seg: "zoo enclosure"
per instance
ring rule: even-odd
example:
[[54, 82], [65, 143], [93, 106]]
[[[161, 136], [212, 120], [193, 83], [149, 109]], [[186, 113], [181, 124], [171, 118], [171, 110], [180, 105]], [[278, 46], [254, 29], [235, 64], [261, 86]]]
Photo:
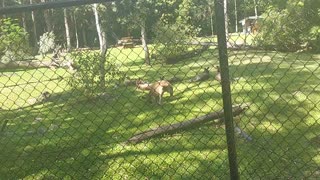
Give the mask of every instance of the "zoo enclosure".
[[[154, 52], [148, 62], [144, 42], [142, 50], [133, 45], [134, 49], [112, 46], [117, 43], [100, 43], [100, 53], [94, 54], [94, 48], [80, 49], [68, 49], [67, 43], [62, 43], [64, 47], [55, 47], [51, 52], [40, 55], [20, 54], [19, 50], [25, 51], [22, 37], [18, 46], [10, 44], [1, 55], [2, 108], [1, 113], [2, 152], [1, 161], [8, 163], [1, 170], [1, 174], [5, 177], [35, 178], [40, 177], [102, 177], [106, 178], [145, 177], [172, 177], [177, 178], [192, 177], [221, 178], [229, 176], [226, 158], [230, 158], [231, 178], [237, 178], [237, 163], [234, 156], [236, 152], [231, 150], [237, 141], [240, 174], [245, 178], [306, 177], [315, 178], [319, 177], [319, 119], [318, 108], [319, 55], [315, 52], [310, 53], [307, 49], [313, 46], [314, 40], [306, 40], [309, 44], [300, 47], [304, 52], [296, 52], [299, 41], [287, 42], [283, 47], [272, 44], [256, 44], [247, 42], [255, 40], [256, 34], [238, 34], [231, 36], [227, 33], [228, 41], [224, 41], [226, 34], [224, 28], [224, 16], [216, 4], [217, 32], [220, 36], [217, 49], [215, 37], [192, 39], [178, 36], [183, 33], [169, 26], [160, 29], [160, 37], [154, 44], [159, 44], [160, 48], [150, 46]], [[158, 126], [173, 125], [182, 126], [181, 122], [203, 116], [210, 112], [219, 112], [222, 108], [224, 101], [226, 127], [229, 137], [228, 141], [224, 140], [224, 131], [216, 129], [224, 127], [207, 123], [193, 128], [141, 142], [142, 145], [122, 145], [134, 135]], [[163, 97], [165, 103], [161, 106], [147, 104], [144, 93], [134, 90], [136, 78], [154, 82], [158, 81], [162, 75], [171, 82], [174, 88], [174, 98]], [[245, 114], [239, 117], [234, 128], [232, 121], [232, 104], [242, 104], [249, 103]], [[221, 87], [217, 79], [217, 72], [212, 70], [218, 63], [218, 50], [220, 59], [221, 75]], [[292, 28], [292, 24], [282, 22], [276, 35], [283, 35], [281, 30]], [[18, 35], [8, 36], [3, 32], [2, 37], [14, 41]], [[179, 159], [183, 166], [170, 162], [170, 158]], [[166, 35], [172, 41], [161, 48]], [[97, 62], [107, 64], [106, 69], [93, 65]], [[302, 34], [305, 29], [296, 29], [289, 33]], [[204, 67], [210, 67], [209, 75], [201, 72]], [[230, 146], [229, 157], [225, 152], [227, 141]], [[226, 47], [228, 47], [230, 67], [227, 62]], [[268, 27], [269, 20], [263, 20], [262, 25]], [[17, 51], [11, 57], [5, 54], [11, 51]], [[208, 163], [201, 158], [202, 152], [208, 159]], [[33, 8], [42, 7], [30, 5], [23, 9]], [[233, 131], [240, 135], [233, 140]], [[101, 74], [106, 78], [106, 83], [102, 83]], [[14, 8], [0, 12], [14, 12]], [[93, 166], [87, 167], [87, 158]], [[107, 39], [113, 37], [114, 33], [109, 33]], [[141, 21], [137, 17], [136, 21], [144, 27]], [[271, 37], [262, 37], [265, 42]], [[62, 6], [62, 2], [51, 2]], [[233, 81], [229, 90], [229, 79]], [[296, 15], [288, 13], [287, 18]], [[186, 26], [187, 21], [178, 25]], [[86, 59], [97, 60], [90, 63]], [[51, 164], [43, 167], [43, 162]], [[208, 172], [206, 177], [200, 172]], [[115, 81], [119, 76], [121, 83]], [[17, 58], [5, 60], [17, 56], [23, 60]], [[143, 63], [152, 63], [151, 67]], [[97, 41], [90, 44], [97, 46]], [[233, 101], [229, 98], [233, 93]], [[151, 150], [141, 152], [145, 148]], [[270, 19], [275, 15], [270, 13]], [[197, 151], [189, 154], [190, 150]], [[10, 22], [2, 21], [6, 25]], [[171, 35], [179, 37], [174, 39]], [[87, 72], [100, 72], [91, 74]], [[76, 22], [76, 18], [71, 21]]]

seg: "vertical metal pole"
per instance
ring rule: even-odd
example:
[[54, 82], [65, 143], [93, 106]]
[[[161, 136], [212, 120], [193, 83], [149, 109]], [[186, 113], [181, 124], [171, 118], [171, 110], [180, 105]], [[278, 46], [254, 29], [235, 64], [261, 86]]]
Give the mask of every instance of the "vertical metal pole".
[[229, 75], [228, 63], [227, 44], [226, 39], [224, 5], [224, 0], [215, 0], [215, 4], [216, 22], [218, 41], [219, 55], [219, 62], [221, 70], [222, 87], [223, 103], [224, 115], [226, 131], [227, 142], [228, 150], [228, 154], [230, 173], [230, 178], [233, 180], [238, 180], [239, 178], [237, 159], [234, 131], [232, 108], [231, 93]]

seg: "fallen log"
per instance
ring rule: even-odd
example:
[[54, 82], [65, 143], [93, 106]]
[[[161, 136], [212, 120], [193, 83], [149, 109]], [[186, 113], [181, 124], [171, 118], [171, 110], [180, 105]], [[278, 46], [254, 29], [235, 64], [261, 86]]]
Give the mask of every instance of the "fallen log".
[[33, 61], [12, 61], [8, 63], [1, 63], [0, 61], [0, 69], [10, 69], [23, 68], [27, 68], [31, 69], [36, 68], [41, 68], [45, 67], [46, 68], [50, 68], [53, 64], [53, 62], [49, 61], [44, 61], [44, 62], [36, 60], [31, 60]]
[[[144, 140], [163, 134], [176, 132], [176, 131], [185, 129], [196, 126], [197, 125], [211, 121], [215, 119], [219, 119], [223, 118], [224, 114], [224, 110], [221, 110], [216, 112], [212, 112], [202, 116], [182, 122], [163, 126], [160, 126], [137, 134], [132, 137], [125, 142], [128, 143], [138, 143]], [[243, 104], [245, 105], [238, 105], [233, 107], [233, 116], [237, 116], [247, 109], [249, 105]]]

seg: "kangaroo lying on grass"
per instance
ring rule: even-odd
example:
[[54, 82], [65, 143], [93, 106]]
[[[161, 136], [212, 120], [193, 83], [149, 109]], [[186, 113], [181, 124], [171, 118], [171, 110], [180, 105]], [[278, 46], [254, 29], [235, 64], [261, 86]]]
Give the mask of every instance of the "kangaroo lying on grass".
[[[215, 66], [216, 71], [217, 69], [217, 75], [216, 73], [215, 78], [220, 84], [222, 80], [221, 75], [220, 67], [219, 66]], [[238, 77], [236, 78], [232, 78], [230, 79], [230, 83], [233, 83], [239, 81], [240, 78]]]
[[204, 81], [208, 79], [209, 79], [209, 71], [208, 69], [210, 68], [206, 67], [208, 68], [204, 68], [204, 71], [191, 79], [190, 78], [190, 82], [195, 82]]
[[161, 105], [162, 103], [162, 98], [164, 93], [167, 92], [171, 95], [169, 96], [173, 96], [173, 88], [169, 81], [163, 79], [163, 76], [160, 80], [152, 84], [144, 82], [140, 79], [136, 81], [136, 87], [141, 90], [144, 91], [149, 91], [148, 98], [150, 102], [154, 101]]

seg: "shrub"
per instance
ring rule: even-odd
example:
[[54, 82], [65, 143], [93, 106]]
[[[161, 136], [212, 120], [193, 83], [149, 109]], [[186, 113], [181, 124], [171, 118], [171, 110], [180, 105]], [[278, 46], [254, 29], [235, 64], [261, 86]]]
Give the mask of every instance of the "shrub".
[[[100, 83], [101, 68], [99, 63], [102, 57], [98, 52], [83, 51], [83, 52], [70, 53], [73, 60], [73, 65], [76, 70], [75, 72], [68, 82], [71, 87], [78, 90], [83, 91], [85, 95], [90, 96], [94, 95], [94, 94], [105, 90], [100, 87], [101, 81]], [[106, 59], [104, 66], [105, 72], [105, 76], [106, 88], [113, 86], [116, 83], [120, 76], [120, 72], [117, 66], [112, 59]]]
[[[158, 60], [159, 59], [163, 60], [168, 63], [172, 61], [172, 59], [178, 59], [181, 57], [185, 57], [186, 54], [189, 54], [190, 50], [195, 51], [202, 47], [200, 46], [196, 49], [194, 48], [198, 46], [191, 46], [190, 43], [195, 35], [195, 31], [191, 31], [189, 30], [193, 28], [191, 27], [187, 27], [184, 25], [171, 25], [163, 23], [158, 23], [158, 24], [154, 30], [156, 35], [155, 40], [155, 46], [153, 51], [153, 56], [156, 56]], [[189, 48], [192, 47], [192, 49]]]
[[28, 56], [26, 55], [29, 50], [28, 41], [28, 33], [21, 27], [17, 24], [15, 20], [8, 18], [6, 19], [1, 19], [0, 22], [0, 57], [0, 61], [3, 63], [7, 63], [11, 61], [22, 60], [26, 57]]
[[309, 30], [308, 35], [305, 39], [309, 40], [308, 41], [308, 46], [313, 50], [311, 51], [320, 52], [320, 26], [314, 26]]
[[263, 20], [259, 21], [260, 27], [260, 31], [259, 35], [255, 39], [258, 46], [261, 46], [268, 49], [273, 49], [283, 51], [297, 51], [303, 49], [311, 49], [315, 51], [320, 51], [320, 42], [319, 44], [320, 36], [320, 29], [318, 23], [320, 15], [316, 13], [316, 10], [311, 10], [302, 3], [296, 4], [287, 3], [287, 7], [284, 9], [280, 9], [276, 7], [272, 7], [265, 12]]

